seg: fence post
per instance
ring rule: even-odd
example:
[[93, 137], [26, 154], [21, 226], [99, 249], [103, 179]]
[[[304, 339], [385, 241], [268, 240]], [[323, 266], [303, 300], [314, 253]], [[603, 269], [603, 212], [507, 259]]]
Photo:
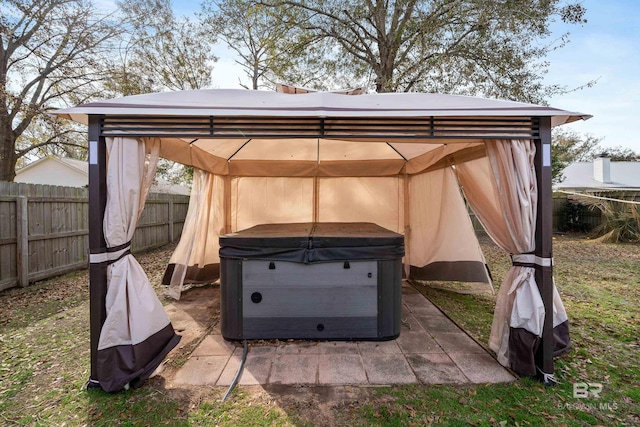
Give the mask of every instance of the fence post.
[[29, 266], [28, 227], [28, 199], [24, 196], [16, 196], [16, 224], [17, 270], [17, 277], [18, 285], [22, 287], [28, 286], [29, 282], [28, 274], [29, 272]]
[[174, 209], [173, 196], [170, 197], [172, 197], [168, 202], [168, 235], [169, 241], [170, 243], [174, 241]]

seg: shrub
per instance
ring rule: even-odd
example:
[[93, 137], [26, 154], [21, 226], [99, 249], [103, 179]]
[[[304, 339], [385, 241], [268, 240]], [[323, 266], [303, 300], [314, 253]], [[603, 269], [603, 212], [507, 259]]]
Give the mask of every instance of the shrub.
[[640, 242], [640, 202], [629, 201], [598, 197], [578, 196], [574, 196], [583, 203], [589, 206], [590, 209], [596, 209], [600, 210], [603, 216], [603, 223], [593, 229], [595, 238], [602, 242]]
[[587, 232], [592, 228], [585, 219], [585, 216], [588, 212], [589, 208], [586, 204], [579, 202], [567, 200], [562, 206], [559, 212], [559, 217], [558, 230], [562, 232]]

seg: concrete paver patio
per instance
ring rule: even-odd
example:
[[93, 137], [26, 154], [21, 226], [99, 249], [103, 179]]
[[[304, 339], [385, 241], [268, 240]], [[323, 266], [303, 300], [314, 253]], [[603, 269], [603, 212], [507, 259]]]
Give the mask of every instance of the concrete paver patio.
[[[435, 306], [409, 284], [403, 282], [402, 327], [400, 337], [395, 340], [380, 342], [365, 341], [353, 342], [336, 341], [318, 342], [258, 343], [250, 345], [245, 365], [239, 384], [248, 385], [284, 384], [329, 385], [384, 385], [418, 383], [429, 384], [458, 383], [492, 383], [513, 381], [516, 377], [496, 362], [494, 358], [450, 320]], [[207, 335], [176, 374], [173, 380], [176, 384], [193, 385], [227, 386], [232, 383], [240, 363], [243, 348], [224, 340], [219, 331], [214, 329], [213, 334]]]

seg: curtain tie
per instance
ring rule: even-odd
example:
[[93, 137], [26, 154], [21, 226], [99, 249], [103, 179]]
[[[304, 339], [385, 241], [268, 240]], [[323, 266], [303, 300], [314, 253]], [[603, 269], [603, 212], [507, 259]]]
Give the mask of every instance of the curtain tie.
[[127, 255], [131, 254], [131, 245], [132, 241], [131, 240], [123, 244], [112, 247], [107, 247], [101, 248], [95, 251], [90, 254], [90, 264], [104, 264], [108, 265], [112, 264]]
[[512, 266], [529, 267], [534, 268], [535, 266], [548, 267], [553, 266], [553, 258], [546, 258], [540, 257], [530, 253], [525, 254], [511, 254]]

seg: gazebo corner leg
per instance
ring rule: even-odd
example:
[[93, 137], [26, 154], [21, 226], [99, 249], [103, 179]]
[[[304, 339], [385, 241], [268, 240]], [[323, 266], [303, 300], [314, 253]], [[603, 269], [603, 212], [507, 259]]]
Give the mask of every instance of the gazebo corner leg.
[[[554, 348], [553, 323], [553, 284], [551, 267], [542, 267], [540, 272], [536, 271], [536, 277], [545, 308], [545, 315], [542, 338], [536, 357], [536, 363], [539, 380], [548, 386], [556, 385], [557, 381], [554, 374], [555, 369], [553, 356]], [[541, 277], [540, 282], [537, 276]]]
[[538, 194], [535, 240], [535, 252], [536, 260], [535, 277], [545, 309], [545, 316], [541, 341], [535, 358], [539, 380], [548, 386], [556, 384], [556, 380], [554, 376], [554, 363], [553, 354], [554, 348], [553, 325], [553, 289], [552, 234], [553, 230], [552, 219], [551, 144], [551, 117], [540, 117], [540, 140], [535, 141], [536, 151], [534, 163], [536, 174]]
[[106, 253], [106, 243], [104, 238], [103, 223], [107, 197], [106, 186], [106, 143], [101, 135], [100, 117], [95, 115], [89, 115], [89, 142], [89, 262], [90, 322], [90, 359], [91, 365], [90, 376], [86, 384], [86, 389], [100, 388], [97, 357], [100, 333], [106, 317], [107, 268], [106, 263], [101, 261], [101, 255]]

